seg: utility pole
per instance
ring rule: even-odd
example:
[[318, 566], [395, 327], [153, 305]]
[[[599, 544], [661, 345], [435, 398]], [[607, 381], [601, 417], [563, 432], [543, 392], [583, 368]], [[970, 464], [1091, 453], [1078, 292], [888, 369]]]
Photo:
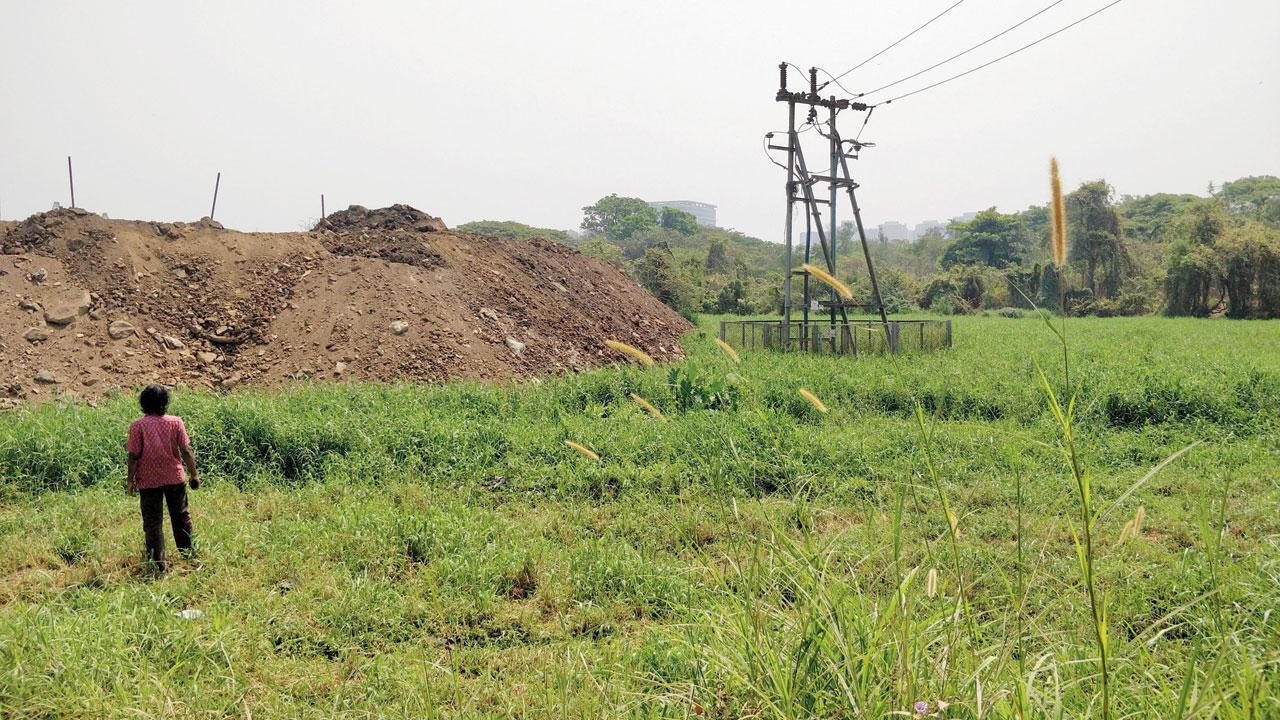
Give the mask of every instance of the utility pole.
[[[787, 145], [768, 143], [768, 149], [786, 151], [788, 176], [786, 189], [785, 262], [782, 335], [782, 348], [791, 350], [793, 300], [792, 295], [792, 275], [804, 274], [804, 320], [800, 329], [803, 342], [810, 332], [808, 314], [809, 292], [808, 271], [793, 269], [793, 234], [794, 204], [801, 203], [806, 213], [806, 225], [815, 228], [825, 267], [834, 277], [837, 273], [835, 245], [838, 229], [836, 209], [839, 189], [844, 188], [848, 195], [856, 228], [863, 248], [873, 292], [873, 302], [861, 305], [850, 303], [832, 292], [830, 304], [832, 332], [832, 351], [836, 350], [836, 326], [838, 313], [843, 331], [850, 330], [847, 307], [859, 307], [877, 310], [892, 350], [896, 350], [871, 257], [855, 193], [858, 184], [850, 176], [848, 160], [857, 157], [857, 150], [870, 145], [849, 140], [853, 153], [847, 152], [837, 126], [837, 116], [842, 110], [869, 111], [867, 104], [834, 97], [823, 98], [818, 94], [817, 69], [810, 69], [808, 92], [789, 91], [787, 87], [788, 63], [779, 64], [781, 84], [774, 99], [788, 104]], [[828, 132], [824, 133], [829, 143], [829, 175], [812, 174], [807, 165], [796, 124], [796, 106], [809, 106], [807, 124], [817, 125], [817, 108], [828, 108]], [[818, 198], [813, 187], [820, 183], [828, 183], [828, 198]], [[805, 236], [805, 259], [809, 260], [812, 253], [812, 231]], [[820, 205], [828, 207], [825, 217]]]
[[[789, 103], [787, 158], [787, 172], [786, 195], [787, 201], [784, 237], [785, 249], [784, 294], [784, 321], [782, 327], [782, 346], [784, 350], [790, 349], [790, 333], [792, 308], [793, 240], [792, 236], [795, 183], [795, 149], [798, 142], [795, 131], [795, 103]], [[780, 72], [780, 85], [779, 96], [786, 92], [788, 64], [784, 62], [779, 64]]]

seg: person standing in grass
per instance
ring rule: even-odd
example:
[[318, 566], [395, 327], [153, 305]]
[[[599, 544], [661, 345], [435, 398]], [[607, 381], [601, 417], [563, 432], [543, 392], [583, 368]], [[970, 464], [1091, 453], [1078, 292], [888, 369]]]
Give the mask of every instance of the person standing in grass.
[[158, 570], [164, 572], [166, 565], [163, 520], [164, 504], [168, 506], [176, 546], [182, 554], [190, 555], [192, 547], [192, 524], [189, 512], [184, 467], [189, 478], [191, 489], [199, 489], [200, 482], [190, 441], [182, 418], [166, 414], [170, 396], [168, 389], [158, 385], [151, 385], [142, 390], [139, 401], [144, 416], [131, 424], [128, 433], [127, 491], [131, 495], [139, 493], [147, 560]]

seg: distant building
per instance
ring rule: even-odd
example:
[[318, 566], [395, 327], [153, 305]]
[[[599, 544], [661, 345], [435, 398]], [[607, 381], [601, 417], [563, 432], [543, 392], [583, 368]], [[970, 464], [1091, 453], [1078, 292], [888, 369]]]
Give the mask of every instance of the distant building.
[[968, 212], [958, 216], [950, 218], [950, 224], [967, 223], [973, 221], [977, 216], [978, 212]]
[[936, 230], [940, 233], [945, 235], [946, 231], [946, 225], [936, 220], [929, 220], [918, 223], [914, 228], [912, 232], [911, 240], [916, 241], [932, 230]]
[[695, 201], [680, 200], [678, 201], [657, 201], [647, 203], [651, 206], [659, 210], [663, 208], [671, 208], [692, 214], [700, 225], [708, 227], [716, 227], [716, 205]]
[[878, 225], [878, 236], [890, 242], [906, 242], [912, 239], [911, 229], [903, 223], [895, 221], [890, 221]]

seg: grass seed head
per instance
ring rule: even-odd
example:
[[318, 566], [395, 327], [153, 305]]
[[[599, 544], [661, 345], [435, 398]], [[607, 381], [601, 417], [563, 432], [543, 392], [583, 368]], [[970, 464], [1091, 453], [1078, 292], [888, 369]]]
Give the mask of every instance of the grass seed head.
[[660, 410], [646, 400], [642, 397], [635, 393], [631, 393], [630, 396], [632, 400], [652, 416], [660, 421], [666, 422], [667, 419]]
[[563, 444], [574, 450], [586, 457], [594, 461], [599, 462], [600, 460], [599, 456], [594, 452], [582, 445], [573, 441], [565, 440]]
[[1057, 268], [1062, 268], [1066, 261], [1066, 235], [1065, 204], [1063, 198], [1058, 163], [1055, 156], [1051, 161], [1050, 169], [1051, 173], [1051, 190], [1052, 198], [1051, 221], [1053, 261]]
[[803, 263], [801, 268], [829, 286], [842, 298], [847, 300], [852, 299], [853, 295], [849, 287], [828, 272], [828, 271], [810, 263]]
[[804, 388], [802, 388], [797, 392], [806, 400], [818, 411], [821, 413], [827, 413], [829, 408], [811, 392]]
[[605, 345], [612, 349], [617, 351], [646, 366], [651, 366], [655, 365], [654, 359], [646, 353], [630, 345], [614, 340], [606, 340]]
[[716, 338], [715, 341], [722, 351], [735, 363], [740, 363], [741, 361], [739, 356], [733, 347], [723, 340]]
[[931, 568], [927, 574], [926, 591], [927, 597], [932, 598], [936, 596], [937, 592], [938, 572], [936, 568]]

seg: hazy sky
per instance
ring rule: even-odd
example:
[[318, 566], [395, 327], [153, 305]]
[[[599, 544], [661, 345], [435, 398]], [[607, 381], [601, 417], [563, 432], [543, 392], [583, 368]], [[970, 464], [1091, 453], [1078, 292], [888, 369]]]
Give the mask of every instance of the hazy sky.
[[[194, 219], [208, 213], [215, 171], [223, 172], [217, 217], [231, 228], [291, 231], [319, 215], [318, 195], [325, 192], [329, 209], [407, 202], [455, 224], [477, 219], [509, 219], [559, 228], [577, 227], [581, 207], [611, 192], [653, 199], [694, 199], [718, 204], [720, 224], [775, 241], [781, 235], [783, 173], [762, 156], [761, 134], [783, 126], [786, 106], [774, 102], [780, 60], [842, 72], [949, 6], [954, 0], [895, 2], [486, 1], [446, 2], [71, 2], [0, 0], [0, 218], [22, 217], [67, 199], [65, 156], [74, 155], [78, 205], [121, 218]], [[855, 166], [867, 220], [919, 221], [991, 206], [1013, 211], [1046, 200], [1048, 156], [1057, 153], [1068, 185], [1103, 176], [1121, 193], [1203, 192], [1208, 182], [1280, 172], [1280, 3], [1276, 0], [1127, 0], [1056, 38], [955, 82], [876, 110], [863, 138], [877, 143]], [[940, 20], [843, 80], [851, 90], [868, 89], [914, 72], [998, 32], [1051, 0], [966, 0]], [[1109, 0], [1064, 0], [1044, 15], [989, 45], [894, 90], [911, 90], [991, 59], [1100, 7]], [[861, 119], [847, 112], [842, 130], [851, 137]]]

